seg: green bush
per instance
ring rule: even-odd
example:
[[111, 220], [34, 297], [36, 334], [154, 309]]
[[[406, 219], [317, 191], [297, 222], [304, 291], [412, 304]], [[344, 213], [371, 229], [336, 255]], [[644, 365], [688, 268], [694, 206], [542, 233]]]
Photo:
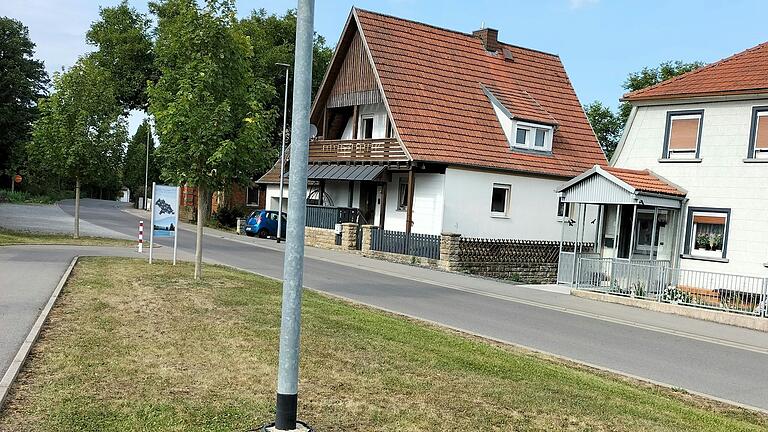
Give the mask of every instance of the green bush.
[[59, 191], [43, 195], [37, 195], [24, 191], [16, 191], [12, 192], [9, 190], [0, 190], [0, 203], [6, 202], [20, 204], [27, 203], [52, 204], [63, 199], [74, 198], [74, 193], [71, 191]]
[[246, 213], [246, 209], [243, 207], [234, 207], [228, 208], [224, 207], [226, 208], [221, 208], [214, 214], [214, 218], [219, 225], [223, 227], [233, 228], [236, 227], [237, 219], [245, 217]]

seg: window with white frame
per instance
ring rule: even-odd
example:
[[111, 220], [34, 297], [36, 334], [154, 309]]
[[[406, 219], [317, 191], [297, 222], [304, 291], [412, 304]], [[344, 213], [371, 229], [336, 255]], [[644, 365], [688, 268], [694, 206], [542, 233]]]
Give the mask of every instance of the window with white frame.
[[551, 151], [552, 147], [552, 140], [553, 128], [550, 126], [540, 125], [518, 121], [515, 123], [512, 146], [517, 148], [540, 151]]
[[496, 217], [507, 217], [509, 213], [509, 206], [511, 190], [511, 185], [494, 183], [492, 188], [491, 205], [491, 216]]
[[392, 138], [394, 137], [393, 126], [391, 121], [388, 117], [387, 119], [386, 126], [386, 138]]
[[689, 211], [686, 250], [691, 257], [698, 257], [718, 259], [725, 259], [727, 249], [728, 231], [730, 215], [730, 209], [690, 208]]
[[406, 210], [408, 205], [408, 182], [406, 178], [400, 178], [398, 186], [398, 193], [397, 210], [402, 211]]
[[768, 159], [768, 107], [755, 107], [753, 110], [750, 137], [749, 150], [748, 159]]
[[695, 159], [699, 158], [701, 131], [703, 115], [703, 111], [699, 110], [697, 111], [688, 111], [668, 112], [665, 132], [664, 153], [662, 159]]

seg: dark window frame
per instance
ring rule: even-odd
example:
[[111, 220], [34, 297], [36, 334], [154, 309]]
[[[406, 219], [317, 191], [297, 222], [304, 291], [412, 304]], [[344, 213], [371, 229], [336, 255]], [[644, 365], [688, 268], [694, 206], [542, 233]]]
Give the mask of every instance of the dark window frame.
[[[693, 217], [695, 212], [723, 213], [726, 217], [726, 221], [723, 236], [723, 246], [720, 260], [727, 260], [727, 255], [728, 243], [730, 236], [731, 209], [729, 208], [701, 207], [688, 207], [687, 211], [686, 222], [685, 241], [683, 250], [684, 252], [683, 258], [698, 259], [707, 260], [707, 257], [702, 256], [692, 255], [691, 247], [693, 231]], [[709, 260], [717, 261], [718, 259], [711, 259]]]
[[665, 161], [679, 161], [686, 162], [685, 158], [675, 159], [669, 157], [669, 142], [671, 133], [672, 117], [690, 115], [700, 115], [699, 121], [698, 134], [694, 159], [700, 159], [701, 143], [704, 120], [704, 109], [698, 110], [689, 110], [667, 111], [666, 116], [666, 123], [664, 137], [662, 159]]
[[[260, 206], [260, 187], [257, 185], [255, 185], [250, 187], [246, 187], [246, 206], [251, 207], [256, 207]], [[251, 190], [255, 191], [255, 201], [250, 201], [251, 195]]]
[[756, 159], [756, 152], [755, 143], [757, 131], [757, 124], [759, 113], [768, 112], [768, 106], [756, 106], [752, 108], [751, 125], [750, 130], [748, 150], [747, 159]]

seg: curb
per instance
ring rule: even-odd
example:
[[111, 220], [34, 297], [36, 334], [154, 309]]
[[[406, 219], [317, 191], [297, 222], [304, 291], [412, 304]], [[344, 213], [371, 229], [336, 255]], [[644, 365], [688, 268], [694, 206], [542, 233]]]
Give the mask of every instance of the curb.
[[51, 310], [59, 296], [62, 289], [69, 277], [79, 257], [75, 256], [61, 278], [58, 284], [51, 295], [48, 301], [30, 330], [25, 340], [22, 344], [7, 370], [0, 381], [0, 408], [1, 410], [10, 392], [11, 387], [19, 373], [31, 351], [33, 345], [38, 338]]

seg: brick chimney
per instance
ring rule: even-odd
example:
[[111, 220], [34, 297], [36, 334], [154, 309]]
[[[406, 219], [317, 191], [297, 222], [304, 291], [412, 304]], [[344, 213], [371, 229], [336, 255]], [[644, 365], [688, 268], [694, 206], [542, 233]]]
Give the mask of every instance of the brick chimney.
[[486, 50], [490, 52], [496, 52], [499, 50], [498, 35], [498, 30], [489, 28], [482, 28], [484, 29], [477, 30], [473, 32], [473, 36], [481, 39]]

